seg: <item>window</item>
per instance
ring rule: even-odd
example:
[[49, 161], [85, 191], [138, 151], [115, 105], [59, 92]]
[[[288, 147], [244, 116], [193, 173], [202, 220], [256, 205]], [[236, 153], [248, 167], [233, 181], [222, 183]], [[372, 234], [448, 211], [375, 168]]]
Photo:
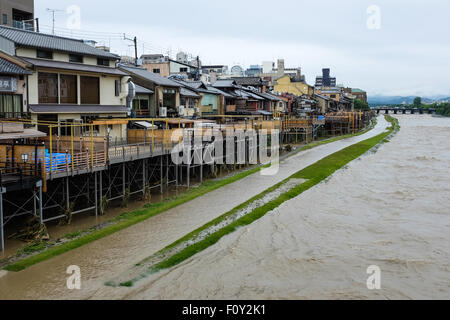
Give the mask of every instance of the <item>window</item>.
[[336, 98], [336, 95], [330, 95], [330, 98], [334, 98], [332, 99]]
[[97, 65], [102, 66], [110, 66], [110, 61], [107, 59], [98, 58], [97, 61]]
[[7, 25], [8, 21], [8, 19], [7, 14], [3, 14], [3, 24], [6, 25]]
[[54, 73], [43, 73], [39, 72], [38, 77], [38, 99], [39, 103], [44, 103], [42, 104], [51, 103], [58, 103], [58, 74]]
[[[98, 120], [99, 116], [97, 115], [90, 115], [86, 116], [82, 115], [81, 118], [83, 123], [88, 124], [92, 124], [94, 121]], [[88, 127], [83, 127], [84, 134], [85, 133], [90, 133], [91, 126], [86, 126]], [[92, 127], [94, 132], [99, 132], [99, 125], [93, 125]]]
[[80, 78], [81, 104], [100, 104], [100, 89], [99, 80], [101, 80], [97, 77], [81, 76]]
[[76, 63], [83, 63], [83, 56], [81, 55], [70, 54], [69, 57], [69, 62]]
[[21, 117], [22, 109], [22, 96], [20, 95], [6, 94], [0, 94], [0, 117], [5, 118], [19, 118]]
[[160, 69], [153, 69], [153, 71], [151, 72], [158, 74], [160, 74]]
[[45, 50], [37, 50], [37, 58], [48, 59], [53, 59], [53, 52]]
[[60, 77], [60, 103], [73, 104], [77, 104], [77, 76], [75, 75], [69, 75], [61, 74]]
[[115, 80], [115, 96], [118, 97], [120, 95], [121, 91], [121, 85], [120, 80]]
[[181, 68], [180, 67], [180, 72], [188, 72], [188, 68], [183, 68], [185, 67]]

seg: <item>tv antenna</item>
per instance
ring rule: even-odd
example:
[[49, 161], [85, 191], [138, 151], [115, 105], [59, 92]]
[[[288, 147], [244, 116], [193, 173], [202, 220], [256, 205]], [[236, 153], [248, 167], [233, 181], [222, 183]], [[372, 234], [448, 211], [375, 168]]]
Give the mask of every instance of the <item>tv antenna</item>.
[[64, 12], [64, 10], [56, 9], [52, 9], [49, 8], [45, 9], [49, 12], [52, 12], [52, 33], [54, 36], [55, 32], [55, 13], [58, 12]]

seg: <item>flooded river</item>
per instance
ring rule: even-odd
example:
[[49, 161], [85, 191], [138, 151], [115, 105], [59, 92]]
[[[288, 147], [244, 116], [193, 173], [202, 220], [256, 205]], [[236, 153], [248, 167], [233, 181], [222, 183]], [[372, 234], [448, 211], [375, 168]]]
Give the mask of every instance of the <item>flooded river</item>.
[[[251, 225], [225, 237], [218, 243], [174, 268], [139, 281], [134, 288], [112, 288], [103, 286], [105, 282], [195, 229], [325, 156], [383, 131], [387, 125], [381, 116], [376, 129], [362, 136], [335, 142], [300, 153], [281, 162], [279, 175], [273, 176], [252, 175], [127, 229], [17, 273], [0, 274], [0, 299], [50, 299], [54, 298], [73, 299], [228, 299], [391, 298], [450, 298], [450, 198], [450, 119], [435, 118], [425, 115], [399, 116], [402, 128], [390, 143], [382, 145], [376, 153], [366, 155], [335, 174], [332, 178], [286, 203], [276, 210]], [[68, 290], [66, 284], [66, 268], [71, 265], [77, 265], [81, 267], [82, 290]], [[375, 264], [381, 268], [381, 290], [371, 291], [366, 288], [366, 268]]]
[[[450, 119], [406, 115], [398, 117], [403, 128], [389, 143], [382, 145], [376, 153], [368, 154], [337, 173], [328, 181], [287, 202], [273, 212], [246, 228], [239, 230], [176, 268], [148, 279], [127, 294], [125, 298], [150, 299], [287, 299], [427, 299], [450, 299]], [[381, 290], [367, 290], [367, 267], [375, 265], [381, 269]]]

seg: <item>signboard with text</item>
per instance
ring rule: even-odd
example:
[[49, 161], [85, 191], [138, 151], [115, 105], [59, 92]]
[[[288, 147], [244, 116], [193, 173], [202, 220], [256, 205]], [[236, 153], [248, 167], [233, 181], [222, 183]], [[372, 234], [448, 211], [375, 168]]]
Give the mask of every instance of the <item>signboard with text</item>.
[[17, 90], [17, 80], [15, 77], [1, 76], [0, 77], [0, 92], [16, 92]]

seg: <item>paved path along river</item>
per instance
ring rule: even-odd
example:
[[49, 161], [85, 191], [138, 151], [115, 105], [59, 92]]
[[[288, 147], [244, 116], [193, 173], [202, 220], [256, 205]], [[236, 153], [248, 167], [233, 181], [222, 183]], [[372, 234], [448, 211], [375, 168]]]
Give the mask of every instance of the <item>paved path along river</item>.
[[[127, 288], [110, 288], [104, 286], [104, 282], [175, 241], [190, 232], [219, 216], [300, 170], [316, 162], [322, 158], [348, 146], [376, 135], [384, 131], [389, 124], [380, 116], [377, 126], [369, 132], [362, 135], [320, 146], [297, 154], [281, 161], [279, 171], [275, 176], [264, 176], [259, 173], [247, 177], [166, 212], [141, 223], [79, 248], [33, 266], [19, 273], [10, 272], [0, 276], [0, 299], [52, 299], [121, 298], [126, 296], [133, 291]], [[66, 284], [66, 268], [72, 265], [77, 265], [81, 268], [82, 290], [68, 290]]]

